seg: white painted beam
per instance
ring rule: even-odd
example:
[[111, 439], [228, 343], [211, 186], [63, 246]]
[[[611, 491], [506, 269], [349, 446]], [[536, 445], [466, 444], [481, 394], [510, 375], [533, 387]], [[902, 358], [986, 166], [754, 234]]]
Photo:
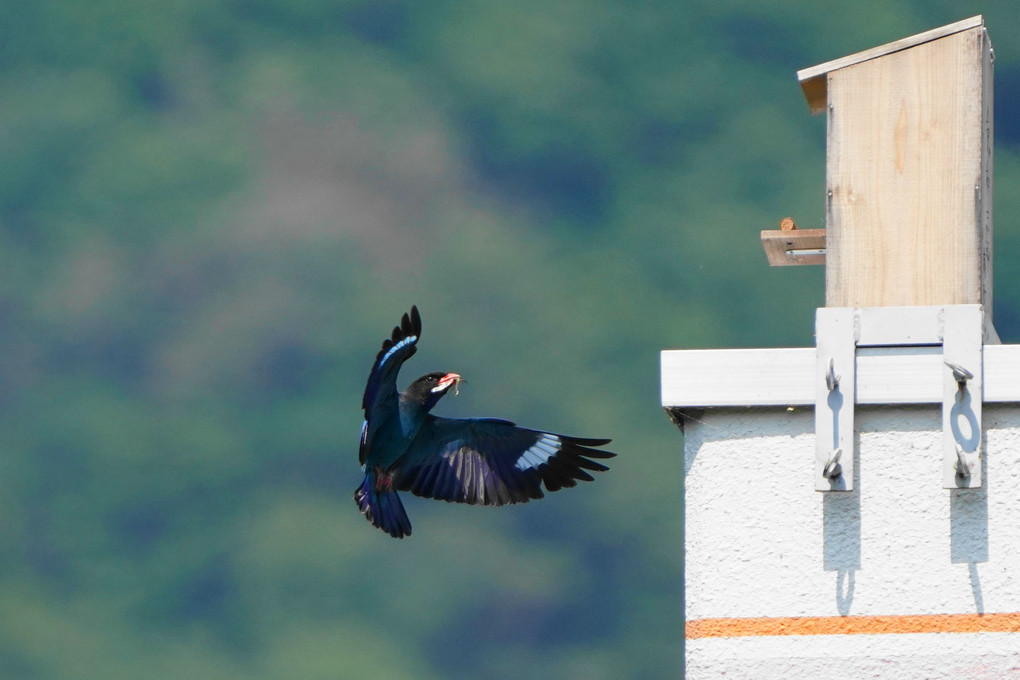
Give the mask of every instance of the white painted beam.
[[[661, 402], [663, 407], [733, 407], [813, 405], [815, 401], [815, 348], [797, 348], [701, 350], [668, 350], [661, 353]], [[912, 347], [859, 347], [857, 351], [856, 404], [897, 404], [942, 403], [944, 367], [942, 346], [916, 346]], [[1020, 345], [984, 345], [984, 402], [1020, 402]]]

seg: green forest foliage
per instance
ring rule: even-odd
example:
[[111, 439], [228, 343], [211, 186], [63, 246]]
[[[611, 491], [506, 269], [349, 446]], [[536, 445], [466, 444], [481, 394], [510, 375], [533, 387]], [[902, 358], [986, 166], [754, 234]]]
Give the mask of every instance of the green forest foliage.
[[[1020, 18], [1012, 2], [861, 1], [833, 8], [810, 2], [517, 2], [261, 0], [62, 1], [0, 2], [0, 268], [0, 426], [0, 676], [6, 679], [276, 678], [668, 678], [680, 673], [682, 438], [658, 407], [658, 351], [665, 348], [811, 345], [814, 309], [824, 300], [822, 268], [768, 269], [756, 235], [790, 214], [804, 227], [823, 226], [824, 119], [809, 116], [794, 71], [983, 11], [997, 49], [995, 325], [1007, 343], [1020, 337], [1020, 205]], [[403, 381], [430, 370], [457, 370], [469, 383], [437, 409], [445, 415], [490, 415], [569, 434], [614, 438], [612, 472], [536, 503], [498, 510], [407, 499], [415, 535], [398, 542], [367, 525], [350, 498], [359, 478], [356, 450], [363, 383], [380, 342], [413, 302], [422, 308], [425, 334]]]

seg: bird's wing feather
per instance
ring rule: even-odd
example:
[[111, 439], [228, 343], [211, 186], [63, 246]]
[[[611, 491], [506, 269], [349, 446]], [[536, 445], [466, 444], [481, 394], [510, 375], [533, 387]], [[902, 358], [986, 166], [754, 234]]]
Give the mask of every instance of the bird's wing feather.
[[508, 421], [492, 419], [449, 419], [430, 416], [411, 445], [400, 465], [394, 481], [397, 489], [410, 491], [420, 496], [467, 504], [500, 505], [522, 502], [543, 497], [542, 484], [550, 492], [576, 485], [577, 480], [589, 481], [593, 479], [586, 471], [605, 471], [608, 467], [589, 459], [613, 457], [614, 453], [594, 448], [610, 443], [608, 439], [586, 439], [521, 428]]
[[422, 328], [421, 318], [417, 306], [412, 306], [410, 312], [403, 315], [399, 326], [394, 327], [390, 338], [384, 340], [374, 363], [367, 382], [363, 398], [363, 407], [365, 415], [359, 451], [360, 462], [364, 465], [367, 454], [368, 443], [374, 433], [373, 422], [373, 412], [388, 400], [395, 407], [397, 398], [396, 381], [401, 365], [416, 352], [416, 345], [420, 337]]

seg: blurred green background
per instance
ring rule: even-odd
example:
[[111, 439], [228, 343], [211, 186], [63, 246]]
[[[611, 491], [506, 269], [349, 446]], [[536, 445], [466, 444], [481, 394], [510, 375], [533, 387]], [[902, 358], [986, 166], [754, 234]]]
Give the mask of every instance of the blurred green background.
[[[805, 228], [823, 226], [824, 117], [810, 117], [794, 71], [983, 12], [996, 48], [995, 325], [1006, 343], [1020, 339], [1020, 17], [1014, 1], [708, 2], [197, 0], [0, 1], [0, 624], [0, 678], [9, 679], [120, 678], [488, 678], [672, 678], [680, 675], [682, 438], [658, 406], [658, 351], [667, 348], [812, 345], [814, 309], [824, 302], [822, 267], [769, 270], [757, 234], [790, 214]], [[437, 409], [443, 415], [497, 416], [568, 434], [614, 438], [613, 471], [537, 503], [496, 510], [405, 498], [415, 535], [397, 542], [366, 524], [350, 497], [361, 477], [356, 454], [363, 383], [380, 342], [412, 303], [421, 306], [424, 340], [401, 381], [432, 370], [457, 371], [470, 381]]]

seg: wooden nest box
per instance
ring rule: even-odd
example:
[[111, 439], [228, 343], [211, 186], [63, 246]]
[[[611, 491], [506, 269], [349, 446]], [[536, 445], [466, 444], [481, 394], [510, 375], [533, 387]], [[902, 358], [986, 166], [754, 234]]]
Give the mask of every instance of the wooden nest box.
[[815, 310], [815, 347], [666, 350], [661, 354], [662, 405], [683, 431], [685, 678], [735, 677], [830, 680], [854, 677], [925, 678], [1020, 677], [1020, 521], [1020, 344], [999, 344], [989, 323], [992, 288], [992, 51], [980, 16], [798, 72], [811, 110], [827, 112], [826, 229], [797, 230], [791, 219], [761, 237], [771, 264], [826, 264], [826, 306]]
[[[800, 71], [797, 75], [812, 112], [827, 113], [826, 190], [826, 230], [764, 231], [761, 238], [773, 265], [826, 263], [826, 307], [862, 307], [981, 304], [991, 320], [992, 284], [992, 166], [993, 52], [981, 15]], [[824, 242], [824, 256], [797, 257], [819, 247]], [[989, 322], [986, 341], [995, 336]]]

